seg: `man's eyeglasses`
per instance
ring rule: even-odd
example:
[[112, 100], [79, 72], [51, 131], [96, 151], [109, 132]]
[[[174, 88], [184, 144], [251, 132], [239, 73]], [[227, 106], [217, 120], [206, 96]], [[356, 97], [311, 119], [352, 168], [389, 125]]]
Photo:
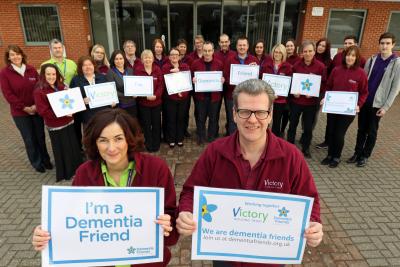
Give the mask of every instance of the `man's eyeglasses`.
[[264, 120], [267, 119], [271, 111], [272, 110], [256, 110], [254, 111], [246, 109], [237, 109], [236, 111], [239, 117], [243, 119], [249, 119], [254, 112], [256, 118], [260, 120]]

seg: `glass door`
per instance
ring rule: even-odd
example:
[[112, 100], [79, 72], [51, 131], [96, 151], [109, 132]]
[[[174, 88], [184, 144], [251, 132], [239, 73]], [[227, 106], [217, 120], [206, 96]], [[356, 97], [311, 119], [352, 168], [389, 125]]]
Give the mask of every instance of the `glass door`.
[[212, 41], [216, 46], [217, 44], [220, 33], [221, 27], [220, 28], [221, 22], [221, 13], [222, 1], [198, 1], [196, 4], [196, 34], [200, 34], [204, 36], [205, 40]]
[[169, 5], [170, 37], [170, 47], [176, 46], [178, 39], [184, 38], [188, 43], [188, 52], [191, 52], [193, 47], [193, 12], [194, 2], [192, 1], [185, 2], [181, 1], [171, 1]]

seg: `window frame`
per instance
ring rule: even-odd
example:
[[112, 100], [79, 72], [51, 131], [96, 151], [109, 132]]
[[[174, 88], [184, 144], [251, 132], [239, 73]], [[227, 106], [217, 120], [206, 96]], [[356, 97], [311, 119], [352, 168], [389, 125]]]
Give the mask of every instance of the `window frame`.
[[[325, 36], [327, 38], [331, 41], [331, 47], [334, 48], [342, 48], [343, 46], [343, 39], [341, 44], [336, 44], [332, 42], [328, 35], [329, 31], [329, 28], [331, 24], [332, 12], [338, 11], [351, 12], [363, 12], [363, 19], [358, 40], [358, 47], [362, 47], [361, 46], [363, 35], [365, 25], [368, 12], [368, 10], [366, 9], [355, 9], [337, 8], [331, 8], [329, 11], [329, 13], [326, 31]], [[344, 35], [343, 38], [345, 37]]]
[[[400, 11], [399, 11], [394, 10], [390, 12], [390, 14], [386, 29], [386, 32], [389, 32], [389, 27], [391, 23], [392, 15], [395, 14], [399, 14], [400, 16]], [[392, 49], [396, 50], [400, 50], [400, 43], [397, 41], [396, 40], [396, 44], [394, 48]], [[399, 37], [395, 36], [397, 37], [396, 39]]]
[[[23, 32], [25, 45], [30, 46], [46, 46], [48, 45], [50, 40], [49, 40], [45, 42], [38, 42], [28, 41], [27, 39], [26, 30], [23, 18], [22, 9], [22, 8], [27, 7], [51, 7], [55, 8], [57, 14], [58, 28], [59, 26], [60, 36], [60, 41], [63, 42], [63, 33], [61, 25], [60, 14], [58, 5], [54, 4], [19, 4], [18, 6], [21, 28]], [[56, 38], [58, 37], [53, 37], [50, 39]]]

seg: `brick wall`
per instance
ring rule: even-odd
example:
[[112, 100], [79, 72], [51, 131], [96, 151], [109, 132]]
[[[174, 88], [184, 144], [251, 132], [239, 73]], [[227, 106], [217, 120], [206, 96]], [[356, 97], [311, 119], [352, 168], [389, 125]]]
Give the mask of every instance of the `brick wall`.
[[[303, 40], [307, 39], [316, 41], [320, 38], [326, 35], [329, 15], [329, 9], [334, 8], [361, 9], [366, 9], [367, 11], [362, 38], [359, 42], [362, 55], [366, 58], [374, 54], [378, 51], [378, 42], [380, 34], [386, 31], [389, 21], [391, 11], [400, 11], [400, 2], [394, 2], [371, 1], [363, 0], [326, 0], [322, 1], [314, 0], [308, 0], [305, 9], [306, 13], [303, 17], [304, 29], [299, 40]], [[323, 16], [319, 17], [310, 15], [313, 7], [324, 7], [324, 11]], [[396, 39], [400, 39], [399, 35]]]
[[28, 63], [38, 68], [42, 62], [50, 57], [49, 50], [47, 45], [41, 46], [26, 46], [18, 7], [19, 4], [57, 4], [63, 38], [66, 47], [67, 57], [76, 61], [80, 56], [88, 53], [88, 50], [92, 43], [88, 38], [90, 34], [89, 13], [87, 0], [64, 0], [50, 1], [46, 0], [24, 1], [9, 1], [1, 0], [0, 21], [0, 33], [1, 43], [0, 48], [1, 54], [0, 67], [4, 67], [3, 57], [6, 47], [11, 44], [16, 44], [22, 48], [28, 58]]

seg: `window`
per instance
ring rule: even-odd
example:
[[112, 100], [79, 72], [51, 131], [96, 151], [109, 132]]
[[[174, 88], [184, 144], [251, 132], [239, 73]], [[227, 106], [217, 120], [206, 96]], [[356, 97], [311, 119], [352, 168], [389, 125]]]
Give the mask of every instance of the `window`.
[[[396, 38], [396, 39], [400, 39], [400, 26], [399, 28], [400, 22], [400, 12], [398, 11], [393, 11], [392, 13], [391, 11], [390, 19], [388, 25], [387, 31], [394, 34]], [[400, 49], [400, 42], [396, 40], [396, 44], [395, 49]]]
[[24, 32], [25, 43], [29, 45], [47, 45], [51, 39], [56, 38], [62, 40], [58, 11], [56, 6], [52, 5], [20, 5], [19, 7], [22, 27]]
[[362, 35], [366, 14], [366, 10], [339, 10], [331, 9], [330, 12], [329, 17], [327, 34], [327, 38], [331, 41], [332, 47], [343, 47], [343, 40], [345, 36], [350, 35], [355, 35], [360, 46], [361, 43]]

